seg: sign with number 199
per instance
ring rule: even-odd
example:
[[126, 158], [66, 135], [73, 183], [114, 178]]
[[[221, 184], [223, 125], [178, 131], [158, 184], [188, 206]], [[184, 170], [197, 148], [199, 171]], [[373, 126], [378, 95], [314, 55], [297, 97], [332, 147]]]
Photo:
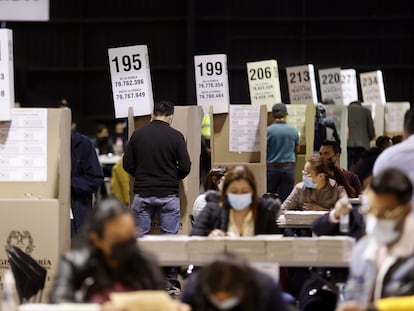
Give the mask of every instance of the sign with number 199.
[[111, 75], [112, 87], [115, 110], [115, 118], [128, 117], [128, 108], [133, 106], [134, 116], [149, 115], [152, 111], [153, 103], [152, 85], [151, 82], [147, 45], [133, 46], [109, 49], [108, 52]]
[[197, 100], [197, 104], [203, 107], [204, 113], [209, 113], [209, 106], [213, 106], [213, 113], [223, 113], [228, 112], [230, 100], [229, 99], [229, 93], [227, 69], [227, 56], [224, 54], [215, 54], [213, 55], [199, 55], [194, 57]]

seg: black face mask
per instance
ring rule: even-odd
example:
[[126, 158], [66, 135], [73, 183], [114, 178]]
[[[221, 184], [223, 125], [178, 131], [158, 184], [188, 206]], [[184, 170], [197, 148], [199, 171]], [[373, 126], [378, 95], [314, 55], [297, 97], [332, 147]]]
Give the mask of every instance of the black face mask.
[[99, 138], [99, 142], [103, 143], [103, 144], [108, 142], [109, 140], [109, 138], [110, 137], [107, 136]]
[[134, 254], [138, 251], [137, 246], [137, 242], [135, 238], [131, 238], [131, 239], [121, 242], [112, 245], [111, 250], [111, 258], [115, 260], [120, 263], [123, 263], [128, 261], [129, 259], [134, 258]]
[[333, 169], [335, 166], [335, 159], [334, 161], [332, 156], [331, 158], [328, 158], [327, 161], [328, 166], [330, 170], [334, 170]]

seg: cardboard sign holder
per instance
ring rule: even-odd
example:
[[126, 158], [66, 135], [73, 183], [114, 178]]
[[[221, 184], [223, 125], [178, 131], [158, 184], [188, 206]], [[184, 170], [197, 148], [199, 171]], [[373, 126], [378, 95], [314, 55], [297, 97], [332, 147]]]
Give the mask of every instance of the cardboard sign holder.
[[236, 165], [244, 165], [251, 169], [255, 176], [258, 195], [266, 194], [266, 142], [267, 136], [266, 132], [267, 112], [267, 107], [264, 105], [260, 105], [260, 146], [261, 152], [229, 152], [229, 113], [217, 114], [213, 114], [213, 110], [210, 106], [211, 141], [210, 139], [211, 150], [212, 167], [223, 165], [223, 166], [232, 167]]
[[45, 300], [52, 283], [60, 255], [70, 247], [70, 190], [71, 166], [70, 147], [71, 113], [70, 109], [47, 109], [47, 182], [0, 182], [0, 208], [2, 215], [0, 219], [0, 283], [3, 283], [3, 274], [5, 270], [10, 268], [4, 246], [11, 245], [16, 245], [26, 252], [47, 269], [47, 276], [43, 298]]

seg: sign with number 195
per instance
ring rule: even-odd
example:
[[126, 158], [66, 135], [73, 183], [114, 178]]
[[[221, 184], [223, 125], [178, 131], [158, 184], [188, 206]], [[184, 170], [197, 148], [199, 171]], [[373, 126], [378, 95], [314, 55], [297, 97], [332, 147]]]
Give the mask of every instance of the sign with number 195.
[[131, 46], [109, 49], [108, 52], [111, 76], [113, 96], [115, 111], [115, 118], [128, 117], [128, 108], [132, 106], [135, 116], [146, 115], [152, 113], [153, 101], [152, 86], [151, 81], [148, 54], [148, 50], [146, 45]]

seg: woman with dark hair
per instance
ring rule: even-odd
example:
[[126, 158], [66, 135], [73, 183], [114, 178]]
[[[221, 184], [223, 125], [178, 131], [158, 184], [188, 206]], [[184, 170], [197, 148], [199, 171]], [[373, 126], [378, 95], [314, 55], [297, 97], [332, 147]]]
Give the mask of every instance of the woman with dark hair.
[[281, 311], [288, 310], [277, 284], [273, 279], [251, 268], [245, 260], [232, 254], [226, 253], [218, 256], [211, 263], [206, 265], [188, 279], [185, 285], [182, 298], [183, 302], [190, 305], [193, 311], [233, 310], [242, 311], [272, 311], [276, 310]]
[[221, 191], [223, 185], [224, 179], [225, 173], [226, 175], [227, 168], [223, 166], [218, 166], [211, 169], [207, 175], [205, 179], [204, 185], [204, 189], [205, 193], [199, 195], [194, 202], [192, 214], [195, 220], [206, 205], [206, 198], [207, 192], [211, 190], [216, 191]]
[[344, 187], [339, 185], [338, 182], [330, 178], [330, 169], [326, 161], [319, 156], [312, 156], [306, 163], [302, 175], [303, 180], [297, 184], [289, 196], [282, 205], [282, 210], [305, 210], [328, 211], [332, 209], [339, 198], [347, 195]]
[[257, 194], [256, 182], [253, 173], [246, 167], [241, 165], [233, 168], [227, 172], [223, 185], [222, 193], [215, 192], [209, 193], [206, 197], [207, 204], [199, 216], [194, 224], [190, 235], [209, 236], [224, 236], [227, 234], [234, 236], [251, 236], [259, 234], [269, 234], [277, 232], [275, 220], [280, 207], [280, 200], [259, 198]]
[[136, 230], [134, 218], [130, 209], [126, 207], [116, 198], [109, 198], [102, 201], [94, 208], [81, 236], [79, 236], [77, 245], [61, 258], [58, 270], [50, 296], [50, 302], [54, 303], [71, 302], [89, 302], [102, 303], [108, 301], [110, 292], [121, 292], [128, 291], [165, 289], [163, 277], [154, 257], [139, 249], [136, 240]]

